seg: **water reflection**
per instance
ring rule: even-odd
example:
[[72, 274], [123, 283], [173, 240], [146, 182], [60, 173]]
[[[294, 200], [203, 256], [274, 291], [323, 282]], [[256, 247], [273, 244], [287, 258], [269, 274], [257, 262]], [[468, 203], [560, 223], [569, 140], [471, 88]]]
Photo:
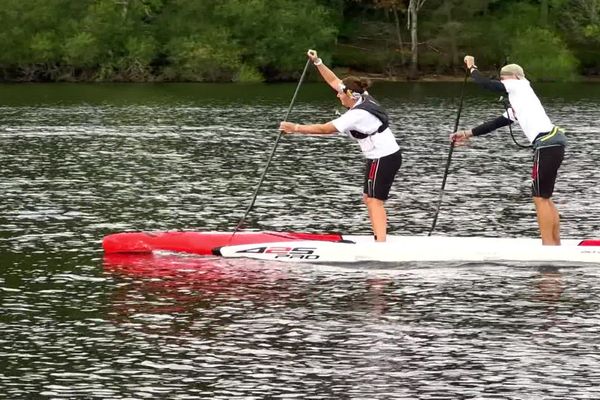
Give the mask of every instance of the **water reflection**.
[[536, 286], [537, 286], [539, 292], [534, 298], [537, 300], [545, 302], [549, 304], [560, 301], [565, 288], [563, 280], [563, 275], [558, 267], [552, 266], [548, 266], [544, 267], [540, 267], [539, 272], [540, 276], [538, 277]]
[[[225, 300], [266, 302], [290, 296], [286, 283], [288, 277], [282, 269], [271, 268], [265, 263], [249, 261], [232, 261], [219, 258], [172, 255], [142, 255], [110, 254], [103, 257], [104, 271], [120, 279], [120, 283], [112, 298], [112, 303], [115, 307], [116, 316], [120, 319], [131, 315], [171, 313], [193, 313], [196, 308], [210, 308], [213, 303]], [[139, 297], [143, 294], [145, 302]]]
[[[569, 288], [557, 266], [456, 264], [447, 266], [404, 264], [394, 266], [366, 265], [361, 268], [279, 264], [255, 262], [238, 264], [210, 258], [161, 256], [129, 257], [105, 257], [104, 264], [106, 273], [118, 276], [119, 286], [111, 298], [111, 314], [117, 324], [169, 342], [171, 351], [163, 351], [161, 359], [141, 364], [162, 371], [184, 367], [172, 351], [184, 351], [194, 359], [186, 366], [199, 375], [217, 369], [218, 375], [247, 389], [235, 393], [251, 393], [258, 396], [283, 395], [285, 386], [294, 392], [317, 398], [364, 396], [379, 398], [428, 398], [442, 392], [451, 398], [485, 393], [509, 397], [525, 390], [536, 392], [538, 383], [548, 398], [561, 398], [567, 389], [583, 395], [576, 387], [590, 378], [575, 374], [578, 368], [570, 362], [572, 356], [590, 351], [597, 345], [591, 342], [580, 342], [565, 353], [554, 351], [555, 347], [566, 348], [561, 338], [575, 339], [595, 317], [580, 308], [577, 300], [564, 292], [578, 293], [579, 279]], [[571, 383], [559, 383], [547, 377], [558, 376], [552, 365], [560, 365]], [[211, 385], [212, 397], [226, 398], [223, 385]], [[583, 268], [575, 272], [597, 280], [598, 272]], [[588, 358], [586, 362], [599, 366], [598, 361]], [[250, 368], [252, 377], [240, 372]]]

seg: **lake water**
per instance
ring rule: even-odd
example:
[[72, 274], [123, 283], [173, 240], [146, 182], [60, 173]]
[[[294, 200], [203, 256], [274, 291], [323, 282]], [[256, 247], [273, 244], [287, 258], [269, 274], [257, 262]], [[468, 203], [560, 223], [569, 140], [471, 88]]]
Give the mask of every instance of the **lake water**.
[[[0, 398], [197, 399], [591, 399], [600, 397], [600, 270], [599, 266], [495, 264], [368, 264], [345, 267], [281, 264], [175, 255], [104, 257], [100, 246], [103, 236], [112, 232], [148, 230], [232, 230], [242, 217], [262, 174], [296, 85], [213, 85], [0, 85]], [[369, 233], [369, 221], [361, 202], [362, 160], [356, 144], [344, 137], [293, 136], [283, 136], [247, 222], [248, 228], [320, 232]], [[518, 148], [504, 129], [455, 150], [435, 234], [464, 236], [537, 237], [537, 227], [530, 192], [531, 151]], [[387, 107], [405, 161], [387, 204], [391, 234], [427, 235], [435, 213], [462, 83], [376, 84], [371, 92]], [[536, 85], [552, 120], [567, 129], [570, 142], [553, 197], [562, 216], [562, 238], [600, 237], [600, 111], [600, 86], [591, 84], [557, 85]], [[341, 110], [334, 95], [321, 83], [307, 83], [301, 88], [289, 120], [303, 123], [326, 122]], [[503, 111], [496, 97], [469, 84], [460, 126], [468, 128]], [[518, 128], [514, 135], [522, 144], [526, 140]]]

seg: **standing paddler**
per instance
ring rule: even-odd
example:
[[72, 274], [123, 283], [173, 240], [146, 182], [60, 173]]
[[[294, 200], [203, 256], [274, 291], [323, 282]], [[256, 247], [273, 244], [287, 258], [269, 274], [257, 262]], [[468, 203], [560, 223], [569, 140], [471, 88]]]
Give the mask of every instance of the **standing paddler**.
[[372, 228], [376, 241], [382, 242], [386, 241], [387, 227], [387, 215], [383, 204], [387, 199], [396, 174], [402, 163], [401, 151], [392, 132], [389, 127], [388, 115], [378, 103], [366, 91], [370, 84], [367, 80], [351, 76], [340, 79], [325, 65], [314, 50], [309, 50], [307, 54], [317, 68], [324, 80], [337, 92], [337, 96], [343, 106], [349, 110], [338, 118], [326, 123], [305, 125], [285, 121], [280, 123], [280, 130], [286, 133], [319, 134], [332, 134], [340, 132], [347, 135], [357, 141], [366, 159], [363, 186], [363, 201], [367, 207]]
[[510, 103], [510, 108], [501, 116], [468, 130], [458, 131], [450, 135], [450, 139], [458, 143], [467, 140], [473, 136], [479, 136], [493, 131], [498, 128], [518, 122], [533, 148], [532, 191], [542, 243], [546, 245], [560, 245], [560, 219], [558, 211], [551, 198], [553, 193], [558, 170], [563, 160], [567, 140], [562, 130], [552, 124], [542, 105], [525, 76], [523, 68], [516, 64], [510, 64], [503, 67], [500, 73], [500, 81], [487, 78], [480, 74], [475, 63], [474, 57], [468, 55], [463, 59], [475, 83], [486, 89], [506, 94]]

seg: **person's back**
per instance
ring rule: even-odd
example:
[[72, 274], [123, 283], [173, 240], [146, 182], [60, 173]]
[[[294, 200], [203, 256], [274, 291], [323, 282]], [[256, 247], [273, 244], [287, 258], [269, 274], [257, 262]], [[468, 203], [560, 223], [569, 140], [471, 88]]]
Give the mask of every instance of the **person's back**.
[[510, 125], [514, 122], [518, 122], [532, 146], [534, 153], [532, 173], [532, 195], [536, 209], [538, 223], [543, 245], [560, 245], [560, 216], [551, 198], [553, 193], [558, 170], [563, 161], [566, 143], [566, 138], [561, 129], [553, 125], [546, 113], [541, 102], [526, 78], [523, 70], [518, 64], [510, 64], [503, 67], [500, 73], [500, 81], [490, 79], [482, 76], [475, 65], [474, 57], [466, 55], [464, 61], [474, 81], [485, 89], [508, 94], [509, 103], [511, 107], [501, 116], [470, 129], [453, 133], [449, 138], [454, 142], [462, 142], [473, 136], [480, 136], [493, 131], [501, 127]]
[[540, 132], [546, 132], [552, 130], [553, 125], [550, 119], [547, 115], [538, 97], [532, 88], [530, 82], [526, 78], [521, 79], [506, 79], [501, 82], [506, 89], [514, 117], [521, 127], [531, 144]]

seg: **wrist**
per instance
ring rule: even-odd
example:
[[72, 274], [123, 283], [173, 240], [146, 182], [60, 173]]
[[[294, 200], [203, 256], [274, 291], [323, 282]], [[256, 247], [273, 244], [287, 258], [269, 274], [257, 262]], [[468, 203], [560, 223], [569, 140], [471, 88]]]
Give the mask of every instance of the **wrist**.
[[314, 65], [317, 66], [321, 65], [322, 63], [322, 59], [320, 58], [316, 58], [313, 62]]
[[295, 124], [294, 127], [294, 132], [300, 132], [299, 129], [299, 124]]

